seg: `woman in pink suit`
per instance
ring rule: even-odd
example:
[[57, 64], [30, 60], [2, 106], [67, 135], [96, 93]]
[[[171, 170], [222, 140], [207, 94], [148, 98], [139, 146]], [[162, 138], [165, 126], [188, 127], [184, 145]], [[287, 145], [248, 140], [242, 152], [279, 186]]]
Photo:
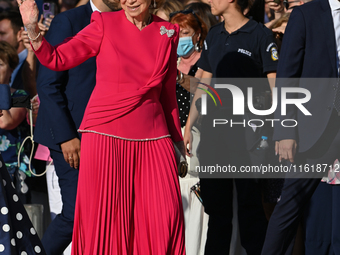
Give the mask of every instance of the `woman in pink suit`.
[[[93, 12], [91, 24], [75, 36], [67, 39], [63, 43], [53, 47], [39, 34], [38, 22], [38, 10], [33, 0], [18, 0], [22, 17], [36, 55], [42, 64], [57, 71], [73, 68], [92, 56], [97, 56], [97, 83], [88, 104], [79, 132], [83, 133], [82, 139], [78, 189], [73, 238], [73, 254], [86, 255], [131, 255], [180, 255], [185, 254], [183, 216], [182, 207], [173, 142], [184, 152], [175, 91], [176, 85], [176, 54], [179, 27], [164, 21], [148, 13], [151, 0], [121, 0], [122, 11], [107, 13]], [[72, 155], [69, 155], [68, 162], [73, 165]]]

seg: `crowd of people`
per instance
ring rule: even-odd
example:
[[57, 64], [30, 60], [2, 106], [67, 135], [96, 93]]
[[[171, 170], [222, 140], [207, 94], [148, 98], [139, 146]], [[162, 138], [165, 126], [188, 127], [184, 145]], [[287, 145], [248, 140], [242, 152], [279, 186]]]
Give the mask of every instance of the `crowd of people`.
[[[43, 2], [39, 0], [0, 0], [0, 83], [9, 85], [12, 99], [30, 100], [30, 111], [23, 102], [8, 109], [0, 109], [0, 233], [0, 253], [7, 254], [89, 255], [130, 254], [216, 255], [233, 254], [263, 255], [294, 254], [319, 255], [340, 254], [339, 230], [337, 217], [340, 179], [338, 175], [340, 146], [340, 94], [339, 71], [340, 45], [340, 2], [336, 0], [252, 0], [89, 0], [48, 2], [55, 7], [55, 15], [43, 15]], [[246, 95], [250, 86], [255, 90], [254, 101], [265, 97], [270, 108], [273, 101], [262, 95], [281, 95], [282, 88], [305, 88], [312, 96], [302, 103], [286, 105], [279, 100], [277, 109], [270, 118], [277, 120], [276, 125], [214, 126], [216, 120], [227, 119], [236, 123], [249, 123], [253, 119], [263, 122], [270, 117], [256, 115], [245, 102], [243, 114], [235, 114], [235, 98], [232, 90], [218, 90], [217, 81], [237, 82], [237, 90]], [[213, 178], [197, 171], [201, 166], [230, 165], [239, 169], [243, 166], [260, 166], [268, 164], [306, 168], [327, 165], [327, 170], [322, 174], [298, 176], [280, 175], [265, 179], [249, 176], [242, 178], [226, 175]], [[32, 178], [46, 178], [51, 221], [40, 241], [22, 205], [31, 203]], [[34, 140], [37, 146], [32, 157], [30, 146], [21, 146], [30, 129], [34, 125]], [[178, 178], [178, 159], [186, 156], [189, 173], [183, 178]], [[292, 127], [281, 125], [287, 118], [299, 124]], [[299, 93], [291, 93], [290, 101], [301, 100]], [[300, 114], [305, 105], [311, 116]], [[36, 173], [46, 171], [46, 177], [34, 177]], [[31, 165], [33, 157], [44, 165]], [[221, 104], [217, 106], [212, 94], [216, 94]], [[261, 80], [263, 86], [256, 87], [254, 80]]]

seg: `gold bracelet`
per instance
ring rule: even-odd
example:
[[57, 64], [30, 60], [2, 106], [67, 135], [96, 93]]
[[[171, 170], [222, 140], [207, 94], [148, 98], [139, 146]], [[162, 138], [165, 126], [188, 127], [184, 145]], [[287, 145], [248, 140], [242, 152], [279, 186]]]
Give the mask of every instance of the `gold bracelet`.
[[34, 38], [33, 39], [31, 38], [30, 37], [27, 33], [27, 35], [30, 41], [34, 41], [38, 39], [38, 37], [42, 34], [39, 32], [37, 36]]

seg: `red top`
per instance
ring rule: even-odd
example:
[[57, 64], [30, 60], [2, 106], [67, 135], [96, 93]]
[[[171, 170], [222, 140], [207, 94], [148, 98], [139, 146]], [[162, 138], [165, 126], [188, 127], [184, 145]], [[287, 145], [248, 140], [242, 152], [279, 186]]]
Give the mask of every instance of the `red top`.
[[[93, 13], [90, 24], [76, 35], [67, 39], [62, 43], [52, 47], [44, 38], [40, 47], [35, 52], [41, 64], [55, 71], [61, 71], [70, 69], [80, 64], [91, 57], [97, 56], [97, 64], [96, 85], [87, 106], [79, 132], [95, 132], [126, 139], [138, 140], [143, 139], [156, 139], [171, 135], [174, 142], [182, 141], [178, 109], [176, 99], [176, 52], [178, 41], [179, 27], [165, 21], [153, 15], [153, 22], [140, 31], [135, 25], [128, 21], [123, 10], [117, 12]], [[169, 33], [164, 33], [163, 25], [166, 29]]]

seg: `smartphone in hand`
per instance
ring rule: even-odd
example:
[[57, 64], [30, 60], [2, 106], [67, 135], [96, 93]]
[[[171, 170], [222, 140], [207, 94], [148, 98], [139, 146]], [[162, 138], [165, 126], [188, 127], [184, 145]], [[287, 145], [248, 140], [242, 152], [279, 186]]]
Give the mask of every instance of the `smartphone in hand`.
[[51, 16], [51, 15], [55, 16], [56, 14], [56, 7], [55, 3], [51, 2], [47, 2], [43, 4], [43, 15], [44, 19], [43, 24], [47, 26], [49, 25], [47, 24], [46, 24], [45, 20]]

